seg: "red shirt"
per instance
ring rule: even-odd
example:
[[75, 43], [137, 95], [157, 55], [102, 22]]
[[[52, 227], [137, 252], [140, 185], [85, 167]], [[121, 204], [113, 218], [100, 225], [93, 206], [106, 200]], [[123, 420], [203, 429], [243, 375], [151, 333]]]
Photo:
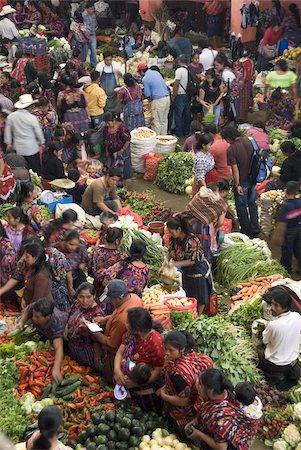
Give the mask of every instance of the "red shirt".
[[271, 45], [271, 46], [275, 45], [279, 42], [282, 37], [283, 30], [280, 28], [276, 33], [270, 26], [265, 32], [262, 42], [262, 46]]
[[[152, 368], [157, 367], [163, 367], [165, 363], [165, 355], [163, 343], [163, 338], [161, 334], [154, 330], [152, 330], [150, 334], [143, 340], [139, 337], [135, 335], [134, 340], [133, 362], [137, 364], [142, 363], [142, 362], [151, 366]], [[126, 334], [124, 334], [122, 343], [126, 346]]]
[[215, 162], [215, 168], [218, 174], [218, 179], [229, 179], [231, 176], [231, 167], [227, 163], [227, 149], [230, 145], [223, 139], [222, 139], [220, 135], [216, 135], [210, 150], [210, 152], [214, 158]]
[[221, 1], [215, 0], [211, 0], [205, 2], [206, 11], [207, 15], [213, 16], [218, 15], [222, 13], [224, 9], [224, 7]]

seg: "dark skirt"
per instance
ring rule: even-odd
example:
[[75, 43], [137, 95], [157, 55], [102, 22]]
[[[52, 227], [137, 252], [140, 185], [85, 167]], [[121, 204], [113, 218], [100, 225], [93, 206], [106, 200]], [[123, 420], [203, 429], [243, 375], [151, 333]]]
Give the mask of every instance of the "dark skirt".
[[68, 312], [71, 306], [71, 303], [68, 290], [66, 281], [64, 280], [60, 280], [62, 281], [53, 281], [52, 286], [52, 294], [54, 301], [55, 306], [61, 311]]
[[90, 120], [88, 115], [86, 109], [82, 108], [77, 108], [74, 110], [70, 111], [66, 111], [64, 115], [63, 122], [68, 122], [72, 123], [72, 124], [78, 133], [80, 133], [84, 132], [88, 130], [90, 126]]
[[77, 361], [80, 365], [87, 366], [94, 368], [95, 367], [94, 362], [94, 351], [93, 346], [86, 346], [79, 344], [81, 343], [71, 342], [69, 340], [68, 345], [68, 352], [71, 357], [72, 358]]
[[191, 275], [185, 275], [183, 272], [182, 280], [183, 288], [188, 298], [195, 298], [198, 304], [205, 304], [205, 305], [209, 304], [210, 299], [212, 292], [212, 285], [211, 278], [207, 278], [203, 275], [199, 274]]
[[79, 270], [75, 273], [73, 273], [73, 287], [75, 291], [80, 285], [82, 283], [87, 281], [85, 273], [81, 270]]

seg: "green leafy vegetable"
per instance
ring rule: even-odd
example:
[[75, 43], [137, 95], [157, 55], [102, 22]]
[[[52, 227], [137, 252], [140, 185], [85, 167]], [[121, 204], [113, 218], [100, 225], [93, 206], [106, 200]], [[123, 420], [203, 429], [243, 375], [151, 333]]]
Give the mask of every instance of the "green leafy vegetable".
[[252, 324], [256, 319], [262, 318], [263, 314], [262, 300], [260, 295], [255, 296], [255, 297], [235, 311], [229, 317], [232, 323], [238, 326], [243, 326], [248, 334], [251, 334], [251, 330]]
[[189, 320], [185, 323], [180, 323], [180, 329], [185, 329], [191, 333], [198, 347], [199, 351], [209, 356], [213, 359], [215, 366], [221, 370], [231, 381], [234, 385], [242, 380], [255, 384], [259, 381], [260, 377], [256, 364], [257, 355], [250, 337], [246, 335], [244, 329], [229, 323], [225, 317], [218, 315], [214, 317], [201, 316], [193, 321]]
[[180, 194], [184, 194], [185, 190], [185, 181], [193, 176], [193, 157], [191, 153], [183, 152], [179, 152], [164, 156], [166, 157], [159, 163], [159, 168], [157, 177], [155, 183], [164, 190], [173, 193]]

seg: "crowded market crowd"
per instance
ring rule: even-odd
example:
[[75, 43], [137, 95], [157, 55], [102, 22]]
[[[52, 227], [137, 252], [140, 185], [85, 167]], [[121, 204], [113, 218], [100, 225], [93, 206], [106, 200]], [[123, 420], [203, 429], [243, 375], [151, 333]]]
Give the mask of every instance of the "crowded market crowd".
[[[239, 37], [232, 36], [226, 22], [226, 3], [206, 0], [202, 9], [207, 15], [207, 30], [197, 44], [190, 42], [188, 17], [182, 10], [170, 17], [170, 28], [162, 35], [154, 24], [142, 23], [136, 1], [127, 1], [120, 43], [121, 49], [98, 51], [106, 41], [98, 39], [100, 29], [114, 29], [117, 24], [115, 6], [101, 0], [76, 3], [28, 0], [24, 2], [2, 0], [0, 8], [1, 63], [0, 76], [0, 206], [8, 206], [0, 224], [0, 294], [2, 309], [19, 312], [18, 329], [24, 329], [30, 321], [43, 338], [52, 341], [55, 354], [52, 376], [54, 382], [61, 383], [64, 354], [68, 355], [82, 366], [88, 366], [112, 385], [123, 387], [142, 410], [168, 416], [179, 436], [185, 436], [189, 444], [201, 449], [249, 449], [256, 434], [262, 414], [262, 403], [252, 385], [243, 379], [234, 386], [215, 365], [211, 357], [202, 353], [187, 330], [168, 330], [144, 308], [143, 293], [149, 282], [152, 269], [144, 261], [148, 244], [142, 239], [133, 239], [127, 255], [121, 249], [124, 233], [119, 224], [123, 204], [119, 192], [133, 176], [131, 153], [132, 131], [146, 125], [146, 110], [150, 118], [150, 128], [160, 137], [177, 136], [179, 150], [193, 155], [192, 196], [183, 210], [169, 217], [165, 224], [166, 249], [161, 246], [165, 259], [157, 274], [159, 280], [166, 266], [180, 272], [185, 296], [197, 300], [197, 315], [202, 316], [213, 298], [218, 239], [226, 217], [231, 217], [243, 235], [252, 240], [262, 234], [258, 206], [258, 180], [259, 166], [267, 171], [260, 184], [263, 192], [282, 190], [286, 198], [278, 212], [273, 240], [281, 249], [281, 264], [288, 276], [295, 276], [295, 259], [301, 269], [301, 202], [300, 198], [301, 150], [292, 138], [301, 138], [300, 106], [301, 86], [301, 63], [297, 49], [293, 67], [286, 56], [301, 45], [301, 27], [299, 6], [293, 2], [286, 9], [276, 0], [261, 19], [257, 34], [258, 47], [245, 48]], [[301, 299], [290, 289], [284, 286], [268, 289], [265, 299], [274, 318], [262, 330], [263, 347], [258, 366], [271, 387], [285, 392], [297, 384], [301, 373], [298, 361], [301, 326], [300, 309], [291, 309]], [[39, 415], [39, 430], [26, 442], [26, 449], [67, 449], [56, 437], [62, 420], [60, 408], [47, 406]], [[286, 137], [279, 146], [283, 163], [271, 169], [269, 128], [281, 129]], [[45, 200], [48, 194], [54, 202], [57, 186], [72, 197], [72, 203], [45, 214]], [[84, 228], [96, 228], [96, 239], [91, 245], [81, 236]], [[161, 68], [169, 62], [173, 68], [173, 80], [169, 83]], [[88, 164], [97, 167], [97, 178], [91, 182], [86, 177]], [[63, 61], [52, 46], [61, 41], [65, 49]], [[231, 211], [228, 200], [230, 188], [234, 195], [234, 206]], [[142, 57], [133, 68], [128, 62], [138, 54]], [[257, 88], [259, 79], [263, 80], [260, 103]], [[38, 43], [46, 48], [40, 55], [34, 49]], [[97, 331], [90, 331], [91, 322], [98, 325]], [[38, 66], [44, 57], [46, 68]]]

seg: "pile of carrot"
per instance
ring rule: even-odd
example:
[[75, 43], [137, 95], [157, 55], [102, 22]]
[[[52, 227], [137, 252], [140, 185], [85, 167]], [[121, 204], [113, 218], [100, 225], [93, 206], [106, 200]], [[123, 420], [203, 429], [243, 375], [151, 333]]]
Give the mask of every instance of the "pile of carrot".
[[257, 294], [262, 295], [270, 288], [272, 283], [278, 279], [283, 277], [280, 275], [272, 275], [274, 276], [262, 277], [258, 277], [253, 281], [247, 282], [243, 282], [237, 285], [237, 288], [240, 289], [235, 295], [231, 297], [231, 301], [237, 302], [235, 301], [247, 302]]

